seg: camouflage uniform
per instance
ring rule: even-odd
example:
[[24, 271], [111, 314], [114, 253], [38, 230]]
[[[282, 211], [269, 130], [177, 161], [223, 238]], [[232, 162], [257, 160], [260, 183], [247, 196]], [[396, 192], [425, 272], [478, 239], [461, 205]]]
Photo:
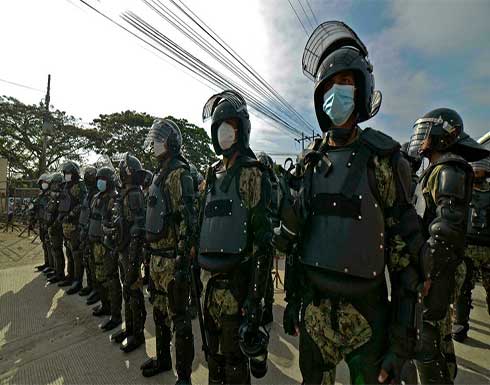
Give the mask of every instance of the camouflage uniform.
[[67, 182], [60, 197], [60, 202], [59, 213], [62, 224], [65, 246], [67, 251], [68, 271], [68, 279], [81, 284], [83, 276], [82, 251], [80, 247], [80, 230], [78, 222], [81, 208], [81, 204], [86, 194], [86, 187], [82, 181], [78, 181], [73, 183]]
[[[231, 168], [225, 171], [229, 175], [235, 175], [229, 184], [237, 183], [241, 201], [248, 211], [246, 231], [247, 235], [247, 245], [243, 254], [243, 261], [235, 268], [227, 273], [208, 273], [209, 269], [202, 261], [200, 255], [200, 265], [208, 279], [205, 284], [204, 320], [208, 339], [210, 356], [208, 357], [209, 383], [243, 384], [250, 382], [248, 359], [242, 352], [237, 344], [239, 328], [242, 322], [242, 310], [250, 294], [250, 289], [254, 281], [254, 275], [259, 276], [259, 292], [270, 284], [271, 250], [266, 247], [272, 235], [269, 209], [270, 195], [270, 183], [264, 171], [258, 162], [251, 166], [243, 166], [240, 156]], [[213, 194], [213, 186], [211, 181], [215, 178], [215, 174], [224, 171], [224, 165], [220, 162], [210, 168], [207, 175], [205, 193], [202, 198], [205, 203], [207, 197]], [[207, 209], [203, 202], [201, 210], [201, 223]], [[254, 272], [256, 263], [260, 268], [260, 272]], [[201, 232], [201, 239], [209, 234]], [[201, 241], [200, 253], [204, 252]]]
[[107, 246], [110, 246], [104, 243], [104, 233], [102, 229], [104, 223], [110, 222], [112, 218], [112, 211], [117, 195], [116, 191], [109, 191], [96, 194], [92, 202], [91, 211], [91, 219], [89, 231], [89, 237], [92, 247], [92, 253], [94, 258], [95, 272], [95, 276], [97, 284], [97, 288], [104, 311], [110, 310], [111, 319], [116, 320], [120, 322], [121, 318], [122, 297], [121, 286], [119, 279], [118, 260], [116, 253]]
[[54, 270], [55, 266], [54, 260], [49, 241], [48, 227], [46, 221], [46, 212], [49, 201], [50, 200], [49, 191], [44, 191], [42, 189], [37, 198], [34, 200], [32, 208], [30, 211], [30, 216], [29, 225], [31, 229], [35, 224], [35, 223], [39, 223], [39, 237], [42, 243], [43, 252], [44, 258], [44, 265]]
[[[300, 366], [305, 383], [316, 377], [314, 372], [323, 372], [322, 384], [335, 384], [336, 366], [344, 359], [350, 368], [351, 383], [370, 383], [376, 381], [383, 355], [389, 347], [389, 306], [385, 285], [363, 294], [362, 298], [348, 298], [334, 296], [323, 298], [309, 282], [303, 278], [301, 287], [296, 290], [304, 292], [300, 330]], [[384, 156], [374, 155], [372, 162], [380, 206], [384, 208], [385, 218], [385, 233], [390, 236], [385, 243], [388, 259], [388, 268], [393, 285], [397, 285], [398, 276], [412, 261], [405, 241], [397, 231], [400, 225], [400, 219], [388, 213], [394, 212], [397, 205], [397, 183], [392, 156]], [[367, 319], [365, 314], [371, 314], [371, 319]]]
[[[170, 344], [172, 336], [171, 325], [175, 334], [176, 369], [180, 381], [190, 381], [194, 351], [191, 317], [189, 311], [190, 253], [191, 247], [195, 244], [196, 218], [193, 199], [193, 183], [189, 171], [189, 167], [186, 160], [179, 155], [165, 161], [159, 171], [154, 177], [149, 193], [146, 217], [147, 245], [151, 254], [149, 270], [152, 283], [153, 315], [156, 331], [156, 360], [146, 362], [142, 367], [144, 376], [151, 376], [163, 370], [171, 369]], [[166, 213], [161, 227], [152, 232], [152, 226], [155, 225], [154, 215], [161, 216], [165, 214], [153, 213], [159, 203], [165, 204]]]
[[[53, 256], [56, 274], [55, 279], [51, 279], [51, 282], [57, 282], [65, 278], [65, 260], [63, 250], [63, 230], [62, 225], [58, 218], [59, 195], [59, 191], [52, 190], [53, 181], [50, 184], [50, 197], [46, 211], [46, 217], [45, 221], [47, 226], [47, 231], [49, 239], [49, 242]], [[60, 174], [60, 180], [62, 177]]]

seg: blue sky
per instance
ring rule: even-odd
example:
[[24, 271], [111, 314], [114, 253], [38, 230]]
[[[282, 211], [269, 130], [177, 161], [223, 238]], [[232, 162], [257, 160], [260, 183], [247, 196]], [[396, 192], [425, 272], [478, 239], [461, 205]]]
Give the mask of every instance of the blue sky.
[[[476, 139], [490, 130], [490, 81], [490, 25], [487, 20], [490, 13], [490, 2], [477, 0], [459, 1], [454, 0], [425, 2], [421, 1], [323, 1], [309, 0], [319, 22], [338, 18], [350, 25], [367, 45], [374, 68], [376, 86], [384, 95], [383, 105], [377, 117], [363, 124], [383, 130], [401, 142], [409, 139], [413, 122], [429, 110], [439, 107], [448, 107], [456, 110], [463, 116], [466, 131]], [[264, 2], [264, 9], [271, 17], [270, 33], [276, 35], [273, 44], [282, 44], [275, 48], [290, 57], [277, 58], [277, 62], [295, 63], [287, 67], [290, 78], [284, 91], [289, 99], [295, 98], [300, 101], [302, 111], [313, 119], [311, 109], [312, 82], [302, 80], [299, 63], [302, 49], [307, 38], [292, 10], [281, 6], [282, 0]], [[291, 2], [307, 27], [307, 23], [297, 0]], [[285, 83], [288, 75], [282, 72], [279, 83]], [[288, 39], [279, 39], [281, 33]]]
[[[156, 116], [174, 115], [208, 128], [200, 119], [203, 104], [214, 91], [198, 82], [167, 61], [162, 60], [133, 38], [81, 6], [77, 0], [53, 0], [45, 3], [34, 0], [17, 0], [13, 2], [0, 2], [0, 35], [9, 37], [2, 40], [2, 66], [0, 78], [44, 89], [48, 72], [52, 74], [52, 104], [88, 122], [100, 114], [130, 109], [147, 112]], [[490, 14], [490, 0], [381, 1], [371, 0], [308, 0], [318, 21], [341, 20], [349, 24], [367, 45], [374, 68], [376, 87], [385, 95], [379, 115], [364, 124], [381, 130], [402, 142], [409, 138], [414, 120], [431, 109], [444, 106], [456, 109], [463, 116], [466, 131], [475, 138], [490, 130], [490, 24], [487, 19]], [[307, 37], [286, 0], [184, 0], [188, 5], [215, 30], [299, 111], [317, 127], [312, 105], [313, 85], [301, 72], [301, 59]], [[254, 149], [275, 152], [297, 152], [300, 146], [282, 131], [252, 116], [252, 145]], [[194, 47], [186, 41], [161, 20], [148, 13], [137, 0], [88, 0], [115, 13], [128, 8], [148, 16], [166, 34], [192, 51]], [[27, 103], [38, 103], [44, 94], [0, 83], [0, 94], [12, 95]], [[307, 23], [297, 0], [290, 0], [311, 33], [312, 27]], [[205, 53], [193, 51], [197, 56], [208, 60]], [[308, 13], [306, 0], [300, 0]]]

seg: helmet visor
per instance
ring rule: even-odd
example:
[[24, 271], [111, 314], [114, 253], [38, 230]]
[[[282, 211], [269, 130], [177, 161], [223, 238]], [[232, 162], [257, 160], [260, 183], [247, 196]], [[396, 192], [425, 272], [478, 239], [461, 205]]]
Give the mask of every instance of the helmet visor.
[[413, 129], [413, 133], [410, 139], [408, 149], [408, 156], [413, 157], [411, 158], [416, 158], [420, 157], [420, 152], [421, 146], [423, 142], [428, 136], [431, 130], [432, 124], [431, 122], [418, 120], [415, 124]]
[[227, 90], [220, 93], [211, 96], [204, 106], [202, 116], [204, 122], [210, 118], [211, 118], [217, 105], [224, 100], [228, 101], [236, 111], [237, 113], [246, 110], [247, 106], [245, 101], [242, 96], [238, 93], [232, 90]]
[[327, 21], [317, 27], [310, 37], [305, 47], [302, 60], [303, 73], [311, 80], [315, 81], [319, 67], [324, 58], [337, 49], [346, 46], [351, 46], [359, 49], [364, 57], [367, 57], [368, 53], [367, 49], [354, 31], [345, 24], [339, 21]]

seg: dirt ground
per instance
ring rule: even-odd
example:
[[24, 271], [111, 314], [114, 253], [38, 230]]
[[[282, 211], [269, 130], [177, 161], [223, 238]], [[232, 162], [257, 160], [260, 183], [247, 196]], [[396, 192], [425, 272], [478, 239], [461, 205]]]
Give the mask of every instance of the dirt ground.
[[[151, 306], [147, 301], [146, 346], [128, 354], [121, 352], [117, 346], [109, 341], [109, 333], [104, 333], [97, 327], [103, 320], [92, 316], [90, 308], [85, 305], [85, 300], [78, 295], [67, 296], [60, 287], [47, 285], [43, 274], [34, 272], [34, 266], [42, 262], [42, 252], [39, 239], [18, 236], [19, 231], [6, 233], [1, 230], [0, 235], [0, 384], [174, 384], [176, 379], [175, 373], [165, 373], [148, 379], [141, 376], [139, 365], [155, 352], [154, 328], [151, 313]], [[456, 384], [490, 384], [490, 318], [486, 312], [483, 289], [479, 285], [475, 290], [469, 338], [465, 344], [456, 343], [459, 371]], [[276, 302], [274, 308], [276, 321], [272, 328], [269, 358], [269, 370], [266, 378], [252, 381], [258, 384], [296, 384], [302, 382], [298, 366], [298, 339], [285, 335], [282, 330], [283, 292], [280, 288], [275, 291]], [[194, 321], [196, 356], [194, 361], [192, 378], [194, 384], [207, 384], [207, 369], [201, 349], [198, 322]], [[349, 383], [349, 375], [345, 364], [341, 363], [337, 371], [337, 384]]]

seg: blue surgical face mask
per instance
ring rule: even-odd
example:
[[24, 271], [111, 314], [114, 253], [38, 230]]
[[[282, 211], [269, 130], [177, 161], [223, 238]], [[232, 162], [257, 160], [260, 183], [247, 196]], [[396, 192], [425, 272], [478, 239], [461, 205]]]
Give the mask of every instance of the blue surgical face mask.
[[98, 179], [97, 182], [97, 188], [100, 192], [104, 192], [105, 191], [107, 187], [107, 183], [106, 181], [102, 179]]
[[351, 85], [344, 85], [334, 84], [324, 95], [323, 109], [335, 126], [340, 126], [346, 122], [350, 117], [355, 108], [354, 97], [354, 93], [355, 87]]

